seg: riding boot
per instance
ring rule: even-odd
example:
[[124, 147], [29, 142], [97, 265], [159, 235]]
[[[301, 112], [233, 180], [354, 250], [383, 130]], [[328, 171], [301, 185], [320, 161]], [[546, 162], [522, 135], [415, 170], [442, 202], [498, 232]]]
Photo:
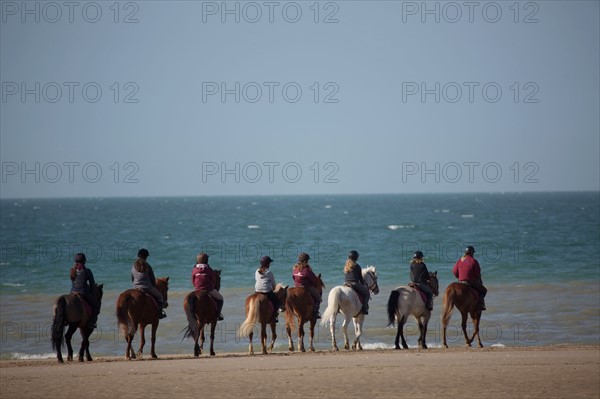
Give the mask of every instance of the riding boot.
[[217, 315], [217, 320], [221, 321], [225, 319], [224, 318], [221, 312], [224, 304], [224, 301], [222, 300], [217, 300], [217, 311], [218, 317]]
[[369, 305], [368, 307], [368, 302], [364, 302], [362, 307], [361, 311], [364, 315], [368, 315]]
[[273, 313], [271, 322], [272, 321], [275, 322], [277, 325], [278, 321], [278, 314], [279, 314], [277, 310], [276, 309]]
[[485, 311], [486, 309], [485, 300], [482, 298], [480, 301], [480, 305], [479, 303], [480, 309], [481, 311]]
[[313, 312], [313, 318], [318, 319], [322, 318], [321, 317], [319, 310], [320, 306], [320, 303], [315, 301]]
[[88, 328], [92, 330], [96, 328], [97, 326], [98, 312], [95, 310], [93, 310], [91, 315], [88, 321], [87, 326]]
[[432, 311], [433, 309], [433, 304], [431, 299], [429, 299], [426, 304], [426, 308], [428, 311]]
[[167, 317], [167, 315], [164, 310], [164, 309], [161, 308], [161, 314], [159, 315], [159, 319], [162, 319]]

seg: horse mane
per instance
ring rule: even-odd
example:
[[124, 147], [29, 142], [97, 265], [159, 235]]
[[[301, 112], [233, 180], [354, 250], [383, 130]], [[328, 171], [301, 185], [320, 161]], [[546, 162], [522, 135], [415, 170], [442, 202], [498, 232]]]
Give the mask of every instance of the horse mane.
[[376, 273], [376, 266], [370, 265], [363, 269], [363, 270], [365, 273], [370, 272]]

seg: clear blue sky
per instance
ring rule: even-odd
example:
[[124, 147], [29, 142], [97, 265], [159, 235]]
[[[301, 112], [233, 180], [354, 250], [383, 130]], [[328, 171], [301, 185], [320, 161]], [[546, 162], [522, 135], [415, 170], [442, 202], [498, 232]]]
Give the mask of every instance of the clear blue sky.
[[0, 156], [2, 164], [1, 197], [42, 197], [381, 193], [600, 190], [599, 1], [476, 2], [434, 2], [370, 1], [226, 2], [169, 1], [79, 2], [75, 4], [1, 1], [0, 76], [2, 84]]

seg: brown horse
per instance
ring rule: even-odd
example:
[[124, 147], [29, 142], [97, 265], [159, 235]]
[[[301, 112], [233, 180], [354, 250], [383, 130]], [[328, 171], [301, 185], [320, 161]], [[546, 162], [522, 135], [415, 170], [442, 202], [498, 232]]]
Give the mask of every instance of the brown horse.
[[[254, 333], [254, 328], [257, 322], [261, 324], [261, 338], [262, 354], [266, 354], [272, 352], [277, 335], [276, 332], [276, 324], [272, 314], [278, 310], [273, 308], [266, 294], [262, 293], [255, 293], [247, 297], [245, 304], [246, 319], [239, 329], [239, 336], [249, 336], [249, 354], [254, 355], [252, 340]], [[274, 291], [278, 299], [282, 310], [285, 311], [285, 300], [287, 296], [288, 285], [284, 286], [278, 283]], [[267, 353], [267, 348], [266, 344], [267, 338], [267, 333], [266, 326], [271, 325], [271, 334], [272, 340]]]
[[[188, 325], [185, 330], [184, 338], [192, 337], [194, 340], [194, 356], [198, 357], [202, 352], [205, 339], [204, 329], [206, 324], [211, 324], [210, 337], [210, 355], [214, 357], [214, 334], [217, 322], [218, 314], [216, 310], [216, 304], [207, 291], [203, 290], [193, 291], [185, 297], [183, 306], [188, 321]], [[221, 276], [221, 270], [216, 270], [216, 280], [215, 289], [220, 290]], [[200, 346], [198, 343], [200, 338]]]
[[[294, 287], [288, 289], [286, 301], [286, 329], [289, 342], [288, 347], [289, 351], [294, 351], [294, 347], [291, 332], [295, 319], [298, 319], [298, 351], [305, 352], [304, 341], [304, 325], [307, 321], [310, 322], [310, 339], [309, 350], [314, 351], [313, 343], [316, 320], [313, 316], [314, 302], [310, 293], [303, 287]], [[317, 289], [322, 297], [322, 291], [325, 286], [319, 273]]]
[[[478, 296], [474, 294], [474, 289], [463, 283], [459, 283], [455, 282], [450, 284], [445, 291], [444, 300], [444, 305], [441, 317], [443, 331], [442, 335], [443, 339], [443, 347], [448, 348], [446, 340], [446, 330], [449, 323], [454, 305], [460, 311], [462, 318], [461, 326], [463, 331], [467, 346], [470, 347], [476, 335], [477, 336], [478, 346], [483, 347], [479, 334], [479, 324], [482, 312], [479, 306]], [[474, 329], [473, 335], [469, 338], [466, 328], [468, 314], [470, 315], [473, 323]]]
[[[151, 325], [151, 354], [152, 358], [157, 358], [155, 350], [156, 333], [159, 323], [159, 317], [161, 312], [152, 296], [141, 289], [130, 289], [120, 294], [116, 303], [116, 314], [118, 323], [122, 328], [127, 344], [125, 356], [126, 360], [135, 359], [136, 355], [132, 347], [132, 342], [139, 325], [140, 333], [140, 344], [137, 357], [141, 358], [143, 354], [143, 348], [145, 344], [145, 337], [144, 330], [147, 325]], [[156, 278], [156, 289], [162, 294], [164, 302], [164, 308], [168, 307], [168, 296], [167, 298], [169, 277]]]
[[[93, 360], [89, 351], [89, 337], [94, 330], [87, 327], [89, 316], [85, 309], [84, 301], [80, 295], [73, 293], [67, 295], [63, 295], [56, 299], [54, 306], [54, 312], [52, 330], [52, 347], [57, 353], [57, 358], [59, 363], [64, 363], [61, 351], [64, 342], [63, 339], [64, 325], [68, 326], [68, 329], [64, 336], [68, 350], [68, 361], [73, 361], [73, 349], [71, 343], [71, 338], [78, 327], [82, 338], [81, 348], [79, 352], [79, 361], [84, 362], [83, 356], [85, 351], [88, 362]], [[96, 299], [99, 309], [101, 306], [101, 301], [103, 293], [103, 284], [92, 286], [92, 293]]]

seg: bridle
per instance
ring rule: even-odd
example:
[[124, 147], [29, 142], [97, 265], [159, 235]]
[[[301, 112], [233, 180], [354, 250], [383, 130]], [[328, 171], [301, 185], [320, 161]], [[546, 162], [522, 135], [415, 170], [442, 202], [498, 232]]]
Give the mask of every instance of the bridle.
[[372, 292], [374, 293], [379, 290], [377, 282], [377, 277], [373, 271], [369, 271], [365, 274], [370, 275], [372, 282], [372, 284], [368, 285], [368, 289]]

